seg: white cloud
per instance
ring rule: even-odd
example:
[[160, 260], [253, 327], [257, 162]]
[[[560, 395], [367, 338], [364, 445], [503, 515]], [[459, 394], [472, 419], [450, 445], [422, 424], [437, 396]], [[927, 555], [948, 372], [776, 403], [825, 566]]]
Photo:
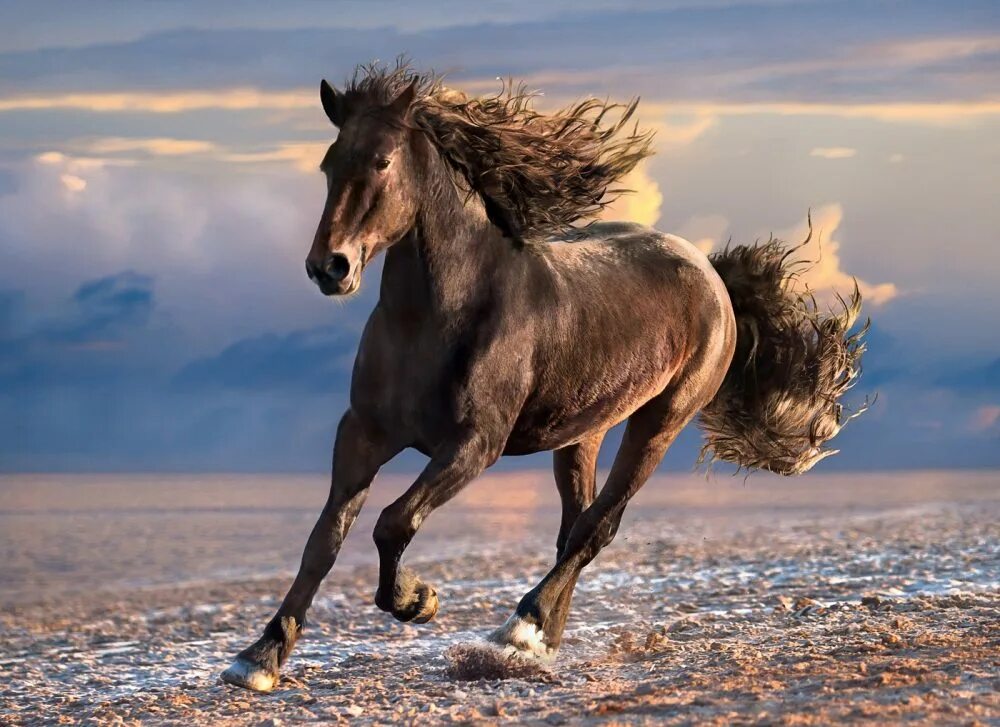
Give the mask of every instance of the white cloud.
[[[877, 306], [883, 304], [897, 296], [899, 292], [897, 286], [891, 282], [881, 283], [872, 283], [842, 269], [840, 255], [841, 243], [833, 238], [843, 220], [843, 207], [838, 203], [832, 203], [816, 209], [812, 214], [813, 233], [810, 242], [798, 250], [795, 259], [812, 262], [811, 266], [800, 275], [798, 283], [817, 292], [819, 299], [832, 303], [835, 299], [834, 294], [848, 295], [853, 288], [855, 279], [867, 304]], [[804, 220], [799, 224], [774, 233], [775, 237], [793, 244], [806, 238], [809, 224]]]
[[[50, 151], [37, 155], [34, 159], [40, 168], [48, 171], [50, 175], [42, 175], [46, 178], [55, 181], [65, 189], [74, 195], [85, 190], [88, 185], [88, 179], [85, 175], [108, 166], [128, 166], [132, 163], [128, 160], [112, 160], [90, 157], [73, 157], [57, 151]], [[52, 172], [56, 173], [58, 177], [51, 177]]]
[[810, 152], [810, 156], [828, 159], [842, 159], [854, 157], [857, 153], [856, 149], [848, 147], [815, 147]]
[[[65, 299], [68, 291], [88, 279], [130, 270], [156, 278], [158, 310], [184, 326], [194, 346], [212, 350], [237, 337], [296, 326], [307, 327], [336, 316], [310, 285], [302, 269], [322, 207], [325, 188], [318, 173], [313, 180], [284, 165], [265, 173], [237, 173], [231, 166], [207, 175], [200, 166], [193, 173], [169, 166], [156, 167], [48, 151], [10, 169], [17, 181], [14, 190], [0, 196], [0, 233], [6, 255], [0, 269], [0, 288], [22, 289], [30, 280], [30, 295], [43, 303]], [[52, 261], [57, 259], [65, 274], [51, 275]], [[370, 277], [366, 289], [378, 291]]]
[[906, 157], [901, 153], [893, 153], [888, 157], [888, 161], [893, 164], [897, 164], [903, 162]]
[[64, 187], [71, 192], [81, 192], [86, 188], [87, 184], [86, 180], [76, 175], [68, 173], [60, 174], [60, 180]]

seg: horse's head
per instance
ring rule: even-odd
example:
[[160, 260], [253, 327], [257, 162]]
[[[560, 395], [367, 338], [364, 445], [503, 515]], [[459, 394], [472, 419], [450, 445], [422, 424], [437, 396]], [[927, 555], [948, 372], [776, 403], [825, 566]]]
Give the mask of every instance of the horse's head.
[[417, 213], [416, 185], [416, 164], [411, 153], [412, 130], [407, 122], [416, 91], [416, 83], [407, 87], [387, 104], [377, 104], [349, 93], [340, 93], [324, 80], [321, 84], [321, 101], [326, 114], [339, 130], [338, 138], [329, 148], [320, 167], [326, 178], [328, 191], [324, 210], [306, 264], [307, 273], [325, 295], [353, 294], [359, 287], [364, 266], [381, 251], [404, 237], [414, 225]]

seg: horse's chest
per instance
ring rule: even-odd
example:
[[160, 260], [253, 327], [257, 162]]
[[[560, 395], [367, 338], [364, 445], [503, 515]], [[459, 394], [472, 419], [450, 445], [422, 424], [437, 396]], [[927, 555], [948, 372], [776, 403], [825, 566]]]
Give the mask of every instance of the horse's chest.
[[410, 443], [417, 440], [439, 418], [434, 413], [444, 405], [445, 392], [442, 387], [443, 367], [442, 354], [433, 341], [420, 336], [417, 331], [410, 331], [403, 335], [380, 325], [370, 326], [361, 343], [355, 363], [351, 389], [352, 408], [378, 425], [380, 429]]

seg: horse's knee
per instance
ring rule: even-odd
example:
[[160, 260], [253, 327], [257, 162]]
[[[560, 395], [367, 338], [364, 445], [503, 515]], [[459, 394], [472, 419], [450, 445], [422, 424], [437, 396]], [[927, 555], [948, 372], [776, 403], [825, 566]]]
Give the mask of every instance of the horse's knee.
[[416, 533], [417, 526], [413, 518], [401, 508], [391, 505], [383, 510], [378, 519], [373, 531], [373, 538], [377, 547], [381, 551], [387, 548], [394, 548], [409, 542]]

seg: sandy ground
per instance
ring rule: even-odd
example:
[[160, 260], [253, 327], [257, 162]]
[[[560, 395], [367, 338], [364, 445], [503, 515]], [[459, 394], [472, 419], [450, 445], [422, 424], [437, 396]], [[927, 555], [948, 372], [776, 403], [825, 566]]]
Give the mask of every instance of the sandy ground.
[[545, 475], [494, 475], [430, 522], [408, 563], [438, 589], [442, 605], [436, 621], [423, 626], [400, 625], [370, 604], [376, 576], [368, 535], [379, 506], [404, 484], [392, 482], [376, 499], [316, 601], [310, 625], [275, 692], [262, 696], [225, 686], [216, 677], [234, 653], [251, 640], [279, 602], [323, 491], [321, 481], [259, 479], [0, 478], [0, 600], [0, 724], [66, 723], [277, 724], [323, 721], [363, 723], [829, 724], [835, 722], [1000, 725], [1000, 474], [918, 473], [815, 478], [797, 481], [663, 478], [648, 485], [613, 545], [589, 568], [579, 586], [563, 650], [552, 669], [521, 676], [464, 681], [460, 650], [503, 622], [521, 595], [543, 575], [553, 555], [556, 503]]

